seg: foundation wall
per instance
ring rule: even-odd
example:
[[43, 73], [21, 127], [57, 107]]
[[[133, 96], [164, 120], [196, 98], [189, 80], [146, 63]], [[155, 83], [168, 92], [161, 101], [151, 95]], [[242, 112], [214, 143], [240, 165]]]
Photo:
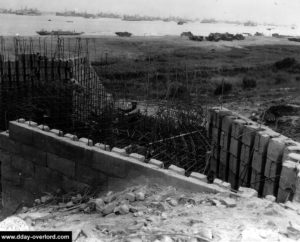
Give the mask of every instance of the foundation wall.
[[78, 191], [84, 189], [95, 189], [99, 192], [106, 192], [112, 190], [120, 190], [131, 185], [137, 185], [156, 184], [166, 186], [171, 186], [193, 192], [208, 192], [213, 193], [229, 191], [227, 184], [217, 180], [215, 184], [207, 184], [205, 175], [198, 173], [192, 173], [190, 177], [186, 177], [184, 169], [172, 165], [167, 169], [163, 169], [163, 163], [157, 160], [152, 159], [146, 163], [144, 157], [138, 154], [133, 154], [127, 155], [125, 150], [117, 148], [108, 151], [106, 146], [102, 144], [96, 144], [94, 145], [92, 141], [85, 138], [78, 140], [76, 136], [69, 134], [62, 135], [62, 131], [52, 129], [51, 131], [47, 126], [39, 125], [33, 122], [26, 122], [20, 119], [19, 121], [11, 121], [9, 127], [9, 131], [0, 134], [0, 156], [1, 166], [2, 200], [4, 208], [14, 211], [21, 206], [31, 206], [34, 200], [47, 193], [51, 193], [59, 189], [68, 192], [74, 190]]
[[299, 179], [300, 175], [299, 171], [300, 167], [300, 144], [287, 137], [275, 132], [267, 127], [254, 122], [244, 117], [224, 108], [213, 108], [209, 110], [208, 127], [208, 132], [211, 139], [212, 151], [210, 162], [210, 169], [222, 180], [230, 183], [233, 189], [237, 189], [241, 186], [253, 188], [257, 191], [259, 196], [274, 195], [278, 202], [284, 202], [290, 200], [300, 201], [299, 193], [300, 189]]

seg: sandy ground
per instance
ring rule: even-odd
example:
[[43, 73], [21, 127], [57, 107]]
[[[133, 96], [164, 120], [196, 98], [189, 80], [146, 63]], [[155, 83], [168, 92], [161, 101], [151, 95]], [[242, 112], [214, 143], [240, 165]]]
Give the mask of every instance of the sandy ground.
[[[84, 204], [79, 205], [73, 204], [67, 208], [62, 203], [58, 205], [51, 204], [34, 207], [16, 215], [27, 229], [39, 231], [52, 230], [73, 231], [73, 241], [184, 241], [230, 241], [234, 242], [271, 241], [294, 241], [300, 238], [300, 217], [297, 212], [298, 207], [293, 203], [281, 204], [273, 203], [271, 199], [247, 198], [239, 198], [228, 193], [220, 194], [206, 194], [202, 193], [194, 194], [178, 191], [172, 187], [133, 187], [119, 193], [111, 193], [96, 201], [96, 211], [89, 209], [85, 211], [80, 211]], [[130, 201], [131, 197], [127, 194], [135, 194], [135, 200], [141, 192], [146, 198], [139, 201]], [[109, 205], [120, 209], [115, 209], [116, 213], [106, 210]], [[8, 224], [7, 220], [14, 218], [9, 218], [0, 224], [0, 228], [3, 229], [3, 223]], [[105, 202], [104, 209], [98, 204]], [[121, 204], [123, 210], [117, 206]], [[126, 211], [126, 206], [131, 209]], [[104, 216], [105, 212], [109, 215]]]

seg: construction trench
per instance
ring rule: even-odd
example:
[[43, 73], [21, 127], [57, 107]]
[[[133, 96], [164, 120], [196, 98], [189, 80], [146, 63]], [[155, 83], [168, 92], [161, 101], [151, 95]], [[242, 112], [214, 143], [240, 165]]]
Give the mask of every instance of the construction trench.
[[223, 107], [209, 108], [174, 99], [165, 101], [148, 103], [146, 101], [138, 103], [139, 113], [133, 116], [124, 115], [124, 110], [130, 109], [131, 101], [118, 98], [105, 87], [95, 72], [89, 61], [87, 48], [82, 47], [79, 38], [76, 50], [67, 51], [60, 38], [48, 53], [49, 46], [39, 43], [39, 53], [32, 41], [16, 39], [14, 55], [10, 56], [2, 49], [0, 64], [0, 127], [3, 131], [0, 136], [0, 150], [1, 172], [2, 206], [13, 212], [21, 206], [30, 206], [34, 200], [46, 192], [50, 193], [62, 188], [65, 192], [87, 188], [103, 191], [118, 191], [132, 185], [143, 184], [166, 184], [190, 191], [214, 193], [230, 190], [232, 193], [241, 194], [251, 191], [262, 197], [269, 195], [276, 196], [277, 202], [300, 201], [300, 185], [298, 176], [300, 156], [300, 144], [266, 127]]

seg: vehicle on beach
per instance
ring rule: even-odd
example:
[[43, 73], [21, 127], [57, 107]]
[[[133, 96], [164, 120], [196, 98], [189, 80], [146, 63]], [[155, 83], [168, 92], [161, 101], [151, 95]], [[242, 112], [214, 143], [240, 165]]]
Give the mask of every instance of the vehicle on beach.
[[64, 36], [69, 35], [74, 36], [75, 34], [75, 36], [83, 34], [84, 32], [67, 31], [59, 30], [49, 31], [43, 30], [39, 30], [41, 31], [37, 31], [36, 33], [43, 36], [48, 35], [66, 35]]
[[115, 32], [115, 34], [121, 37], [130, 37], [133, 35], [131, 33], [127, 32]]

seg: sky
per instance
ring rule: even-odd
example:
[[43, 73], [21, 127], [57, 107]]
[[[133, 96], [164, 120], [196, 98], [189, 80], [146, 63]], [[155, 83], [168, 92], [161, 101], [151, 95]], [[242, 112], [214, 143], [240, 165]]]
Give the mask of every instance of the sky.
[[245, 21], [249, 20], [262, 23], [289, 24], [296, 24], [300, 23], [300, 0], [48, 0], [0, 0], [0, 8], [13, 8], [30, 7], [37, 8], [44, 11], [59, 11], [70, 10], [85, 11], [95, 13], [99, 11], [106, 12], [110, 12], [122, 14], [135, 14], [167, 17], [168, 16], [177, 16], [203, 19], [204, 18], [214, 18], [220, 20], [232, 20]]

